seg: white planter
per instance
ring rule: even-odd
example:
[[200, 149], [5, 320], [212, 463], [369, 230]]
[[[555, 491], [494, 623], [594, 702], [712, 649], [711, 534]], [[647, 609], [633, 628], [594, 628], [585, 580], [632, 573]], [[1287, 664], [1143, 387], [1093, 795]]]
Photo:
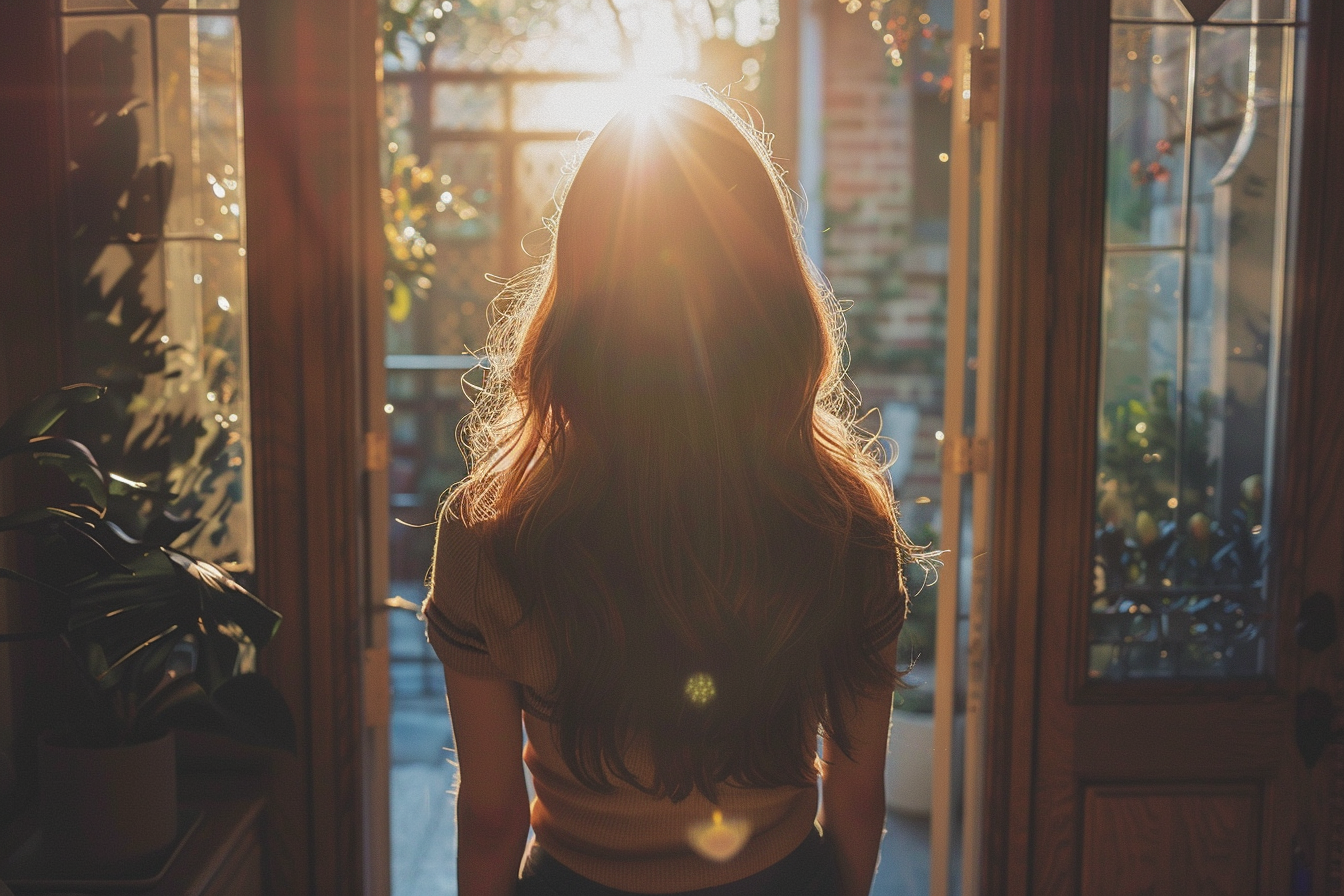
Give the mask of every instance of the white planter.
[[[886, 803], [890, 809], [908, 815], [927, 816], [931, 810], [933, 795], [934, 718], [932, 713], [893, 711], [885, 774]], [[954, 718], [951, 799], [953, 806], [959, 806], [962, 792], [965, 716], [959, 712]]]

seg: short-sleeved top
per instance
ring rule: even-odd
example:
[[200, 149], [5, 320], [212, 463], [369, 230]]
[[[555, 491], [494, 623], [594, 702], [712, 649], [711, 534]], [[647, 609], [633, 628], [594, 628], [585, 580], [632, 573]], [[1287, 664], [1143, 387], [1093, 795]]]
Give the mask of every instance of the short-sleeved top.
[[[755, 788], [726, 785], [719, 789], [717, 806], [697, 791], [679, 802], [651, 796], [622, 781], [613, 780], [614, 792], [602, 793], [584, 786], [570, 771], [561, 755], [554, 726], [528, 710], [525, 698], [523, 718], [527, 739], [522, 758], [532, 773], [536, 796], [531, 808], [531, 824], [538, 843], [561, 863], [599, 884], [632, 892], [667, 893], [717, 886], [754, 874], [777, 862], [801, 844], [814, 824], [819, 797], [816, 786]], [[466, 676], [513, 680], [528, 694], [548, 694], [555, 684], [555, 662], [548, 642], [534, 618], [524, 619], [519, 601], [485, 549], [459, 521], [447, 517], [439, 524], [429, 596], [424, 605], [429, 642], [444, 665]], [[747, 831], [745, 846], [723, 862], [703, 857], [691, 844], [714, 824], [715, 811], [734, 832]], [[636, 749], [624, 759], [638, 780], [651, 780], [652, 764], [647, 752]]]

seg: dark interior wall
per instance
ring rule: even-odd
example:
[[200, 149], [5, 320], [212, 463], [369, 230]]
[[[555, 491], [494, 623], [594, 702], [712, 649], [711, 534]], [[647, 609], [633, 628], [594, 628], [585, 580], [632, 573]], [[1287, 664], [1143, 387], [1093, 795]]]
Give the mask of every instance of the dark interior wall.
[[[59, 131], [55, 125], [57, 54], [54, 17], [48, 2], [30, 2], [6, 6], [4, 28], [0, 30], [0, 419], [31, 397], [60, 383], [61, 360], [54, 237], [58, 220], [54, 184]], [[40, 724], [39, 673], [56, 661], [51, 643], [0, 644], [0, 825], [32, 791], [33, 738]], [[0, 632], [26, 631], [40, 623], [35, 610], [9, 582], [0, 582]], [[15, 475], [14, 464], [0, 465], [0, 509], [23, 497], [24, 483]], [[13, 535], [0, 537], [0, 565], [22, 564], [22, 547]]]

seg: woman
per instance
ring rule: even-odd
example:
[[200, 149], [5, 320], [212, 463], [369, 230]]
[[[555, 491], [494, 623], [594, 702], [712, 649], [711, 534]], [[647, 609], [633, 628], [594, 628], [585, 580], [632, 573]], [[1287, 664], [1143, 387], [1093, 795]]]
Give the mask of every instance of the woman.
[[[450, 494], [440, 523], [426, 615], [431, 642], [443, 662], [460, 774], [457, 802], [459, 884], [462, 895], [529, 893], [866, 894], [870, 887], [884, 821], [883, 772], [895, 671], [895, 642], [907, 610], [901, 570], [911, 555], [877, 458], [856, 428], [841, 373], [842, 325], [834, 300], [809, 272], [786, 188], [760, 137], [712, 94], [667, 97], [617, 116], [596, 136], [563, 196], [551, 254], [527, 279], [506, 291], [488, 343], [489, 374], [463, 434], [471, 472]], [[523, 762], [533, 773], [536, 798], [529, 811]], [[529, 825], [536, 836], [518, 881]]]

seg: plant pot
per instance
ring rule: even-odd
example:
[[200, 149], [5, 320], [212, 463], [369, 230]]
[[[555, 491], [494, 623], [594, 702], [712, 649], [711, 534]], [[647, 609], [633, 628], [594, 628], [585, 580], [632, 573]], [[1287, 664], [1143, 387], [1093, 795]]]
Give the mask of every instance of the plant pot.
[[39, 798], [43, 848], [49, 859], [67, 868], [93, 872], [133, 863], [168, 847], [176, 837], [178, 824], [174, 735], [169, 733], [157, 740], [133, 745], [101, 748], [71, 747], [49, 742], [40, 745]]
[[[893, 810], [907, 815], [926, 816], [930, 815], [933, 798], [934, 717], [931, 712], [893, 711], [885, 773], [886, 804]], [[949, 796], [954, 807], [960, 807], [963, 772], [965, 714], [959, 712], [954, 718], [951, 792]]]

